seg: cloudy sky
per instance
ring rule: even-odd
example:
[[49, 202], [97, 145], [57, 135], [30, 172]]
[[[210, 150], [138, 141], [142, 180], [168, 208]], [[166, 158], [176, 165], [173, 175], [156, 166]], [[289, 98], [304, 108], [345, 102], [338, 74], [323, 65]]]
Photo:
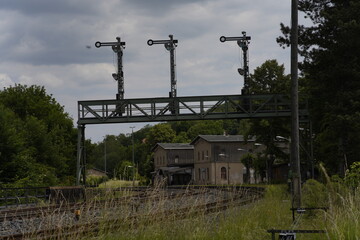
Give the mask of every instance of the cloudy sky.
[[[124, 53], [125, 98], [162, 97], [168, 96], [170, 89], [169, 54], [161, 44], [149, 47], [146, 43], [148, 39], [167, 39], [170, 33], [179, 41], [176, 51], [177, 91], [178, 96], [190, 96], [228, 94], [240, 94], [243, 82], [236, 69], [242, 66], [240, 49], [235, 42], [220, 43], [219, 37], [223, 35], [228, 36], [241, 36], [242, 30], [252, 37], [250, 45], [250, 72], [268, 59], [277, 59], [289, 73], [290, 50], [279, 47], [275, 38], [280, 35], [280, 23], [290, 24], [291, 0], [102, 0], [0, 0], [0, 89], [16, 83], [44, 86], [66, 110], [74, 120], [75, 127], [77, 119], [77, 100], [114, 99], [117, 89], [117, 84], [110, 75], [116, 71], [116, 57], [110, 47], [94, 48], [95, 41], [107, 42], [116, 40], [117, 35], [127, 44]], [[135, 131], [145, 124], [113, 124], [109, 125], [86, 125], [86, 137], [98, 142], [107, 134], [130, 133], [130, 126], [136, 126]]]

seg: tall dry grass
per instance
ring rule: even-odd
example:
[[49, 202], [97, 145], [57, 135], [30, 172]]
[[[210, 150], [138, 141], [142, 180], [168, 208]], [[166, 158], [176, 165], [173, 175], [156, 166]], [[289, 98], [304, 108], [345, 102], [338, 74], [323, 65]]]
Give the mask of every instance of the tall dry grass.
[[[225, 191], [211, 192], [206, 188], [200, 189], [195, 195], [193, 189], [189, 188], [185, 189], [184, 193], [171, 199], [161, 184], [154, 188], [149, 188], [146, 192], [146, 199], [139, 202], [140, 198], [136, 198], [136, 193], [128, 189], [122, 192], [121, 196], [133, 196], [122, 201], [117, 201], [118, 191], [113, 191], [109, 188], [88, 199], [87, 203], [78, 207], [81, 213], [78, 221], [72, 213], [57, 214], [55, 209], [53, 215], [44, 218], [42, 223], [34, 223], [37, 227], [41, 226], [58, 229], [54, 239], [102, 239], [106, 240], [129, 239], [175, 239], [239, 239], [243, 240], [262, 239], [271, 239], [271, 235], [266, 231], [270, 229], [321, 229], [326, 230], [328, 234], [298, 234], [296, 239], [325, 240], [323, 239], [345, 240], [360, 239], [360, 189], [351, 190], [338, 183], [329, 182], [322, 184], [315, 181], [310, 181], [303, 185], [303, 201], [304, 207], [323, 207], [328, 206], [329, 210], [310, 211], [302, 215], [297, 215], [296, 221], [292, 222], [291, 203], [291, 197], [284, 185], [268, 185], [264, 198], [253, 203], [243, 206], [236, 206], [235, 201], [232, 207], [226, 210], [209, 214], [199, 207], [211, 201], [219, 202], [225, 198], [233, 198], [239, 193], [233, 190]], [[80, 228], [73, 232], [67, 231], [67, 225], [78, 224], [83, 227], [87, 224], [95, 231], [83, 234]], [[32, 238], [37, 239], [42, 237], [33, 235]], [[84, 231], [89, 231], [88, 227], [84, 227]]]
[[[199, 211], [198, 206], [206, 203], [206, 197], [193, 198], [182, 197], [179, 201], [184, 203], [189, 202], [188, 205], [193, 207], [186, 213], [185, 217], [179, 220], [176, 215], [163, 216], [161, 218], [155, 214], [144, 224], [140, 224], [133, 228], [124, 229], [117, 233], [112, 233], [104, 234], [101, 238], [106, 240], [119, 239], [202, 239], [269, 239], [270, 235], [265, 230], [275, 228], [288, 228], [291, 224], [290, 202], [289, 197], [283, 186], [269, 186], [265, 198], [249, 205], [238, 207], [235, 206], [225, 211], [209, 214]], [[165, 208], [167, 200], [157, 205], [161, 209]], [[238, 193], [229, 191], [227, 197], [231, 197]], [[206, 190], [204, 189], [201, 195], [206, 196]]]

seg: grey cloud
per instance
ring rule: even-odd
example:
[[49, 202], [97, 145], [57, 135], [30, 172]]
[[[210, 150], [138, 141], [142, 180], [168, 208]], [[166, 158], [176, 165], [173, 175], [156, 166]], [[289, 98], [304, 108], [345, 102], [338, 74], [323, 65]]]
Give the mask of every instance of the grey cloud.
[[77, 1], [69, 0], [60, 0], [62, 1], [56, 0], [0, 0], [0, 9], [7, 10], [17, 11], [23, 13], [21, 14], [30, 15], [55, 14], [63, 14], [67, 15], [74, 14], [92, 14], [96, 13], [96, 1], [82, 0], [75, 0]]
[[165, 0], [167, 1], [161, 0], [125, 0], [126, 3], [142, 11], [152, 14], [156, 15], [161, 14], [166, 15], [169, 10], [173, 9], [177, 6], [193, 3], [201, 3], [209, 1], [215, 1], [213, 0]]

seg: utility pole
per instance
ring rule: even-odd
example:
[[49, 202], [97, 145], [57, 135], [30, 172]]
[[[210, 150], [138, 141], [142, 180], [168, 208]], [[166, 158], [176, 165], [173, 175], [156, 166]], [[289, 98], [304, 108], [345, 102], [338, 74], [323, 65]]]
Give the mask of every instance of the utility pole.
[[249, 71], [248, 48], [251, 38], [250, 36], [247, 36], [245, 31], [242, 31], [242, 36], [238, 37], [229, 37], [221, 36], [220, 38], [220, 42], [233, 41], [237, 41], [238, 46], [242, 49], [243, 53], [243, 68], [238, 68], [238, 73], [242, 76], [244, 77], [244, 85], [241, 91], [242, 96], [243, 95], [247, 95], [250, 93], [249, 88], [250, 86], [248, 76], [249, 78]]
[[[111, 46], [113, 51], [118, 54], [117, 55], [117, 69], [118, 69], [117, 73], [113, 73], [112, 76], [118, 83], [118, 92], [116, 95], [116, 100], [120, 100], [124, 99], [124, 82], [123, 63], [122, 59], [123, 53], [123, 49], [125, 49], [125, 42], [121, 42], [121, 41], [120, 37], [117, 37], [117, 42], [96, 42], [95, 45], [98, 49], [99, 48], [103, 46]], [[125, 112], [125, 109], [118, 109], [119, 107], [117, 106], [118, 115], [123, 115], [121, 114]]]
[[[148, 45], [151, 46], [155, 44], [164, 44], [164, 46], [170, 53], [170, 76], [171, 90], [169, 93], [169, 97], [172, 98], [176, 98], [177, 94], [177, 90], [176, 83], [177, 82], [176, 78], [176, 74], [175, 69], [176, 71], [175, 54], [175, 50], [177, 46], [178, 40], [173, 39], [173, 35], [169, 35], [170, 40], [155, 40], [149, 39], [147, 42]], [[178, 113], [178, 109], [177, 105], [174, 100], [173, 105], [169, 106], [170, 110], [171, 113], [174, 114]]]
[[135, 168], [134, 153], [134, 139], [133, 130], [135, 127], [136, 126], [131, 126], [133, 127], [129, 127], [132, 129], [132, 156], [133, 172], [133, 188], [135, 185]]
[[291, 131], [291, 167], [293, 174], [292, 178], [293, 190], [293, 203], [295, 208], [301, 208], [301, 178], [299, 146], [299, 127], [298, 94], [298, 0], [292, 0], [291, 21], [291, 85], [291, 110], [292, 114], [291, 119], [292, 124]]

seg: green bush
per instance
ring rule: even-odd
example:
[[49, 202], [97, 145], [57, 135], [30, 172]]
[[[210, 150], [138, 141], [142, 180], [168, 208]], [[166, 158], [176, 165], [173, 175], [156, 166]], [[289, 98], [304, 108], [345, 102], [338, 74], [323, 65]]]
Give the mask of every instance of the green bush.
[[360, 162], [354, 162], [350, 167], [350, 168], [351, 169], [347, 170], [344, 181], [347, 186], [354, 190], [355, 189], [360, 185]]
[[313, 179], [308, 179], [304, 185], [303, 184], [302, 192], [303, 198], [302, 196], [303, 206], [306, 207], [327, 207], [329, 204], [328, 197], [328, 193], [325, 185]]

